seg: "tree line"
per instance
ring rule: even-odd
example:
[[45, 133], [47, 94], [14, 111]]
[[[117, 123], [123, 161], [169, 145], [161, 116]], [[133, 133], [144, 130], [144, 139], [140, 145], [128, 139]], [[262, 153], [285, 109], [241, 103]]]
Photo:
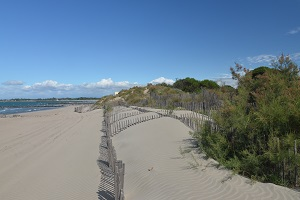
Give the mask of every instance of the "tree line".
[[206, 79], [201, 81], [202, 80], [197, 80], [194, 78], [187, 77], [183, 79], [177, 79], [172, 85], [164, 83], [158, 84], [157, 85], [163, 86], [170, 87], [182, 90], [182, 91], [190, 93], [200, 93], [203, 88], [208, 89], [217, 89], [221, 87], [214, 81]]

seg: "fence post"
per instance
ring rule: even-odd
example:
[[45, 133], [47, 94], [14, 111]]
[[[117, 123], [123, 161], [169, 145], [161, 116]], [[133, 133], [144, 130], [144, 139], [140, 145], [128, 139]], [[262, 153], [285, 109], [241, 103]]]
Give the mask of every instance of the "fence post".
[[295, 181], [295, 186], [298, 187], [298, 180], [297, 165], [297, 142], [298, 141], [294, 140], [294, 148], [295, 162], [295, 171], [294, 175]]
[[120, 191], [120, 200], [124, 200], [125, 199], [124, 194], [124, 192], [122, 188]]
[[123, 163], [122, 166], [121, 181], [121, 189], [123, 192], [124, 187], [124, 183], [125, 169], [125, 163]]
[[119, 200], [119, 172], [118, 167], [116, 162], [115, 170], [116, 168], [114, 175], [114, 179], [115, 193], [115, 200]]

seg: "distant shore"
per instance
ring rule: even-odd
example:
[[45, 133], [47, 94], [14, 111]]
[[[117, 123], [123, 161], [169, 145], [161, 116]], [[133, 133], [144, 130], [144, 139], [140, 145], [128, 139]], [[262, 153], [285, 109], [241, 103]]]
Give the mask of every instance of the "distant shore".
[[14, 100], [0, 101], [0, 118], [2, 115], [2, 117], [6, 115], [17, 114], [23, 113], [40, 111], [45, 110], [49, 110], [66, 106], [75, 105], [90, 105], [94, 104], [97, 100], [81, 100], [77, 99], [59, 100], [54, 100], [42, 99], [44, 100], [36, 99], [30, 99], [26, 100], [23, 99], [19, 100]]

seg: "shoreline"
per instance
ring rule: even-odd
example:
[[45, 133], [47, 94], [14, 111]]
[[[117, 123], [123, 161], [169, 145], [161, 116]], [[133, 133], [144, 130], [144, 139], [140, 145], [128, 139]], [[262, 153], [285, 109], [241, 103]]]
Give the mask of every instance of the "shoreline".
[[22, 100], [18, 101], [0, 101], [0, 116], [13, 114], [17, 114], [24, 113], [40, 111], [61, 108], [68, 106], [72, 106], [91, 105], [89, 106], [94, 105], [95, 101], [96, 100], [57, 100], [59, 101], [53, 100]]
[[[17, 115], [20, 116], [22, 114], [31, 113], [40, 112], [47, 111], [55, 109], [60, 109], [66, 106], [62, 106], [58, 107], [38, 107], [40, 108], [44, 108], [42, 109], [36, 109], [36, 107], [25, 107], [31, 110], [25, 110], [17, 112], [9, 113], [2, 113], [0, 114], [0, 118], [13, 117], [15, 116], [13, 115]], [[24, 108], [19, 108], [22, 109]], [[17, 109], [19, 109], [18, 107]]]

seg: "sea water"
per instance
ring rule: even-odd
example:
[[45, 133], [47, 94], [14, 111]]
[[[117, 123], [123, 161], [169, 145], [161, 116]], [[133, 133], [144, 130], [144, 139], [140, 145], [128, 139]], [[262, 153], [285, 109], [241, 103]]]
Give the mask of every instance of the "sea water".
[[2, 115], [13, 114], [31, 112], [46, 110], [53, 109], [69, 105], [89, 104], [95, 103], [95, 101], [73, 101], [71, 100], [67, 101], [63, 100], [55, 101], [43, 101], [33, 100], [29, 100], [27, 101], [0, 101], [0, 116]]

